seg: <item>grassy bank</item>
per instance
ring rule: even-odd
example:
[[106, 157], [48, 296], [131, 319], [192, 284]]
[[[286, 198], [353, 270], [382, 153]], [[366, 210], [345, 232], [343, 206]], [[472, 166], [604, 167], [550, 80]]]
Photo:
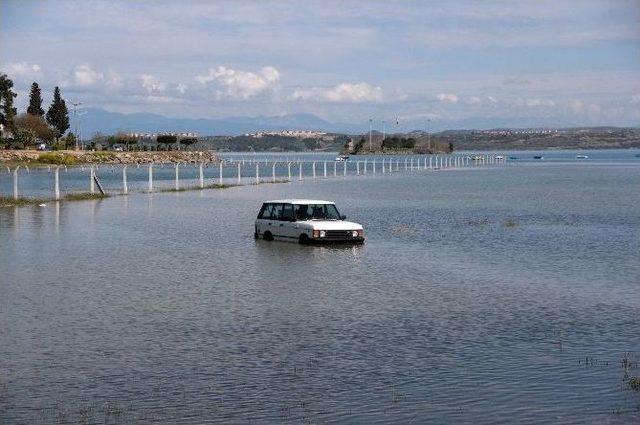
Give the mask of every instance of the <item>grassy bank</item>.
[[[55, 202], [54, 198], [18, 198], [16, 199], [12, 197], [0, 197], [0, 207], [18, 207], [38, 205], [49, 202]], [[68, 194], [61, 198], [60, 201], [72, 201], [95, 200], [109, 198], [110, 195], [95, 194], [87, 193], [78, 193], [74, 194]]]

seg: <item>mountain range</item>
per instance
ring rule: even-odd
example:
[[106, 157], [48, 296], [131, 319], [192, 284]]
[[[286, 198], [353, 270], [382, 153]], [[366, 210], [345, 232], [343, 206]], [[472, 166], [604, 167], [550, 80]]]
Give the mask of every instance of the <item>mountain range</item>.
[[[108, 111], [100, 108], [88, 108], [83, 111], [80, 126], [83, 138], [90, 138], [94, 133], [113, 134], [119, 131], [152, 133], [165, 132], [194, 132], [201, 136], [218, 135], [237, 135], [259, 131], [302, 130], [312, 130], [348, 134], [361, 134], [369, 131], [369, 122], [343, 123], [330, 122], [312, 114], [303, 113], [274, 116], [264, 116], [250, 117], [244, 116], [210, 119], [172, 118], [157, 114], [147, 113], [132, 113], [128, 114]], [[564, 122], [552, 117], [547, 118], [533, 117], [506, 117], [500, 118], [479, 117], [459, 120], [434, 120], [428, 123], [428, 131], [433, 132], [454, 129], [528, 128], [539, 127], [557, 128], [562, 127], [579, 127], [581, 123]], [[402, 120], [399, 126], [387, 124], [387, 132], [408, 132], [414, 130], [425, 130], [427, 122], [423, 120]], [[71, 131], [76, 128], [74, 118], [71, 116]], [[374, 122], [374, 129], [381, 130], [379, 122]]]

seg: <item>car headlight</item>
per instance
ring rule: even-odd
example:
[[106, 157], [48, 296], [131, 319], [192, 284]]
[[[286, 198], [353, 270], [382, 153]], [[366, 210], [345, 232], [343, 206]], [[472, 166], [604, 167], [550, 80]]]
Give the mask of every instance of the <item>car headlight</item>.
[[354, 238], [359, 236], [359, 234], [357, 230], [354, 230], [352, 233], [352, 237], [354, 237]]
[[319, 232], [319, 236], [322, 238], [326, 236], [326, 232], [323, 230], [322, 230]]

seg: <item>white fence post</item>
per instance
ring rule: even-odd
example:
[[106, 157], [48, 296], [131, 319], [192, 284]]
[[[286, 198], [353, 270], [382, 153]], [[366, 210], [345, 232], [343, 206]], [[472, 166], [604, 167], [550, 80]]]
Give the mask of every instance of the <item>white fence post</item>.
[[337, 162], [335, 161], [333, 162], [334, 166], [333, 173], [334, 177], [337, 177]]
[[128, 194], [127, 174], [127, 166], [125, 165], [122, 170], [123, 188], [123, 193], [124, 195]]
[[356, 175], [360, 175], [360, 161], [357, 161], [356, 164]]
[[256, 168], [255, 179], [255, 183], [258, 184], [260, 183], [259, 170], [259, 164], [256, 160], [255, 166]]
[[275, 169], [276, 167], [276, 163], [275, 161], [272, 165], [272, 182], [275, 183], [276, 181], [276, 173]]
[[291, 169], [291, 162], [289, 162], [287, 163], [288, 177], [288, 181], [291, 181], [292, 180]]
[[149, 163], [148, 168], [148, 192], [153, 192], [153, 163]]
[[323, 166], [323, 177], [326, 178], [327, 178], [327, 163], [328, 162], [324, 161]]
[[93, 194], [95, 193], [95, 188], [94, 173], [95, 173], [93, 165], [91, 165], [90, 170], [90, 193]]
[[346, 176], [347, 174], [347, 161], [346, 159], [343, 163], [343, 176]]
[[241, 164], [239, 161], [237, 164], [237, 180], [238, 184], [241, 184], [242, 180], [241, 179]]
[[59, 201], [60, 197], [59, 176], [59, 167], [55, 167], [54, 174], [54, 199]]
[[303, 180], [303, 176], [302, 163], [303, 162], [299, 161], [299, 180]]
[[21, 166], [18, 166], [14, 169], [13, 174], [13, 195], [14, 199], [18, 199], [19, 197], [18, 184], [18, 170]]
[[314, 180], [316, 177], [316, 163], [314, 160], [312, 163], [312, 174]]
[[376, 160], [374, 159], [372, 163], [372, 173], [375, 174], [376, 174]]
[[179, 165], [177, 162], [175, 165], [175, 190], [179, 190]]
[[204, 188], [204, 178], [203, 167], [203, 163], [200, 163], [199, 166], [199, 185], [201, 189]]

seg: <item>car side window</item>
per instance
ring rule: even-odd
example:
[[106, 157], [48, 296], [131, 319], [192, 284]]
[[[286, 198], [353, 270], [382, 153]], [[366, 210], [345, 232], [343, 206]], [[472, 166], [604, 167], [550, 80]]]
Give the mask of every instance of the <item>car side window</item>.
[[261, 219], [271, 219], [271, 217], [273, 209], [273, 204], [265, 204], [263, 207], [263, 208], [259, 217]]
[[293, 221], [294, 217], [294, 212], [293, 205], [291, 204], [284, 204], [283, 208], [282, 219], [284, 221]]
[[273, 204], [273, 207], [271, 215], [271, 219], [274, 220], [281, 220], [282, 213], [283, 209], [283, 204]]

